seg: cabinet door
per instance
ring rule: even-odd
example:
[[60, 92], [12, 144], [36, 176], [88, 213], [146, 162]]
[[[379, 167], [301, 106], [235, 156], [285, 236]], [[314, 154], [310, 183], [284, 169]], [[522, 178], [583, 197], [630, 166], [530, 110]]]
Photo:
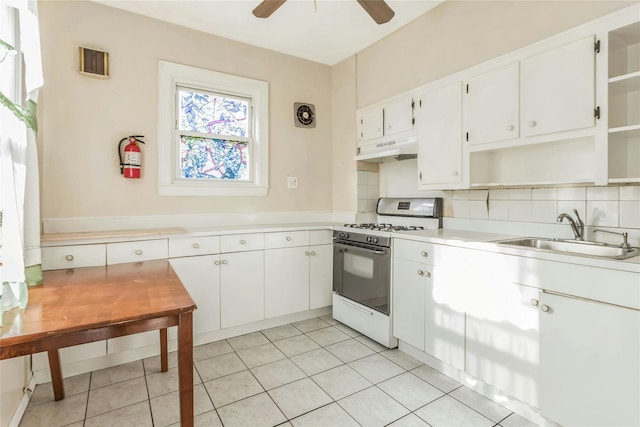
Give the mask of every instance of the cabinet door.
[[228, 253], [220, 255], [220, 279], [221, 329], [264, 319], [264, 251], [250, 251], [248, 252]]
[[561, 424], [569, 426], [640, 425], [640, 319], [640, 311], [601, 303], [545, 293], [540, 298], [541, 307], [540, 320], [541, 348], [541, 414]]
[[526, 59], [522, 61], [523, 132], [525, 136], [533, 136], [592, 127], [595, 123], [594, 113], [595, 101], [595, 64], [594, 37], [590, 36]]
[[420, 185], [437, 184], [454, 184], [462, 182], [462, 85], [460, 81], [438, 89], [424, 93], [420, 97], [419, 107], [416, 111], [416, 131], [419, 143], [418, 150], [418, 164]]
[[471, 145], [502, 141], [517, 138], [519, 134], [519, 63], [514, 63], [469, 79], [466, 83], [464, 97], [464, 125], [466, 132], [466, 139]]
[[393, 336], [420, 350], [424, 350], [425, 330], [425, 295], [427, 287], [431, 279], [423, 274], [427, 267], [423, 264], [397, 258], [394, 262], [393, 287]]
[[377, 107], [372, 109], [360, 112], [359, 117], [359, 141], [367, 141], [373, 139], [378, 138], [383, 136], [383, 119], [384, 115], [382, 107]]
[[387, 136], [404, 132], [413, 129], [413, 101], [411, 97], [402, 97], [402, 98], [392, 101], [384, 105], [384, 135]]
[[324, 245], [310, 246], [310, 252], [309, 289], [310, 293], [309, 298], [309, 308], [313, 309], [332, 305], [333, 258], [333, 244]]
[[265, 251], [265, 317], [270, 318], [303, 311], [309, 310], [309, 264], [310, 252], [308, 247], [297, 247], [293, 248], [270, 249]]
[[478, 280], [474, 285], [476, 291], [472, 296], [466, 316], [466, 371], [473, 376], [535, 407], [539, 407], [539, 328], [538, 324], [539, 310], [535, 305], [539, 297], [539, 289], [522, 286], [500, 278], [492, 263], [485, 268], [494, 272], [497, 276], [492, 280]]
[[214, 331], [220, 329], [220, 271], [216, 263], [220, 259], [215, 255], [210, 256], [202, 256], [175, 258], [170, 260], [171, 265], [192, 298], [196, 304], [198, 308], [193, 314], [193, 331], [194, 335]]

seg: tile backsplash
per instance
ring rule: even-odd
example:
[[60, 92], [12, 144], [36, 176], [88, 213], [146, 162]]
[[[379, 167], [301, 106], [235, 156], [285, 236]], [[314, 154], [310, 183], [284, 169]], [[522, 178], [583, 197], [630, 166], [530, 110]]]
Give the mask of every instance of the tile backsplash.
[[622, 187], [587, 187], [565, 188], [530, 188], [453, 191], [451, 200], [454, 218], [484, 219], [503, 221], [544, 223], [556, 223], [557, 216], [561, 213], [570, 213], [573, 217], [573, 208], [577, 210], [586, 225], [591, 226], [629, 228], [640, 228], [640, 186], [626, 186]]

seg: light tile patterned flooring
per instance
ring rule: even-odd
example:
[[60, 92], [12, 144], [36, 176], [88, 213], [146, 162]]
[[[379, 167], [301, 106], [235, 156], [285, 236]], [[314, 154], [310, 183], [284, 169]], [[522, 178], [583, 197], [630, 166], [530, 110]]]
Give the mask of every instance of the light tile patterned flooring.
[[[415, 426], [530, 427], [534, 424], [398, 350], [389, 350], [334, 320], [329, 315], [194, 347], [194, 386], [196, 426], [313, 426], [324, 427], [347, 426]], [[102, 426], [179, 426], [176, 353], [169, 353], [169, 372], [161, 373], [158, 356], [65, 379], [66, 399], [54, 402], [51, 383], [37, 385], [20, 427], [43, 426], [97, 427]]]

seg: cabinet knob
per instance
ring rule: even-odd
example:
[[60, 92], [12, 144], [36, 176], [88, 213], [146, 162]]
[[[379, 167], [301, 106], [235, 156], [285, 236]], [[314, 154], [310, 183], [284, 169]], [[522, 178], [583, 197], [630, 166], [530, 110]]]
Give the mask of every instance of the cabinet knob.
[[550, 307], [546, 305], [543, 305], [539, 308], [544, 312], [548, 312], [550, 311]]
[[315, 251], [311, 251], [310, 255], [311, 253], [311, 256], [315, 256], [316, 255]]
[[431, 277], [431, 273], [427, 271], [422, 270], [418, 270], [418, 275], [426, 277]]
[[428, 257], [428, 252], [424, 251], [421, 251], [421, 256], [426, 257]]
[[286, 241], [291, 241], [291, 237], [287, 236], [286, 239]]
[[453, 171], [452, 173], [452, 177], [453, 176], [455, 177], [459, 175], [459, 172], [457, 171]]
[[539, 305], [539, 301], [536, 299], [531, 299], [530, 301], [531, 305], [537, 307]]
[[221, 264], [219, 260], [215, 260], [217, 261], [214, 261], [215, 266], [216, 265], [220, 265]]
[[68, 255], [64, 258], [68, 261], [73, 261], [74, 258], [73, 255]]
[[533, 127], [537, 126], [537, 122], [535, 121], [529, 121], [528, 124], [529, 127]]
[[507, 131], [513, 131], [515, 128], [515, 126], [513, 125], [507, 125], [506, 128]]
[[138, 255], [142, 255], [143, 251], [139, 249], [137, 249], [136, 251], [135, 249], [135, 254]]
[[241, 240], [240, 243], [241, 245], [245, 245], [246, 243], [246, 241], [245, 240]]
[[308, 252], [307, 250], [305, 253], [306, 256], [309, 256], [310, 254], [309, 250]]
[[191, 246], [195, 249], [198, 249], [199, 248], [199, 244], [198, 243], [195, 243]]
[[227, 264], [227, 260], [223, 260], [222, 259], [221, 264]]

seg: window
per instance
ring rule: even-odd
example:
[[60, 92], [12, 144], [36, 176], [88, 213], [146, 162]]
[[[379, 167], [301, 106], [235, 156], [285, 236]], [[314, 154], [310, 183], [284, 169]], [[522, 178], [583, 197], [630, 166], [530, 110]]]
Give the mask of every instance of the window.
[[179, 195], [262, 196], [267, 194], [268, 184], [268, 132], [267, 127], [268, 83], [198, 68], [161, 61], [159, 69], [159, 187], [159, 195]]

